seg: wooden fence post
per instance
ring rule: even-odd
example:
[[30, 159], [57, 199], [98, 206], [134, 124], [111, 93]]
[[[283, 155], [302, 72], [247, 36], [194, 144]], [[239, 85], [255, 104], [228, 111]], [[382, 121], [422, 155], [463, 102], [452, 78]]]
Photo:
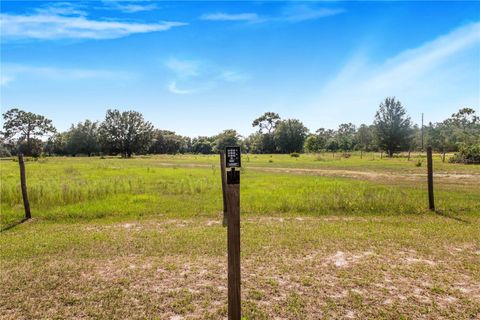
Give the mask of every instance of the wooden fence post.
[[228, 222], [227, 205], [227, 200], [226, 191], [227, 193], [226, 186], [226, 176], [225, 159], [225, 155], [221, 150], [220, 155], [220, 161], [222, 190], [223, 200], [223, 221], [222, 223], [223, 227], [226, 227]]
[[435, 211], [434, 197], [433, 178], [433, 166], [432, 151], [432, 147], [430, 146], [428, 147], [427, 148], [427, 154], [428, 182], [428, 190], [429, 204], [429, 208], [431, 211]]
[[230, 168], [226, 176], [227, 180], [226, 187], [227, 211], [228, 216], [227, 223], [228, 223], [227, 234], [228, 264], [228, 320], [241, 320], [241, 279], [240, 256], [240, 171], [235, 169], [241, 167], [241, 152], [240, 147], [226, 147], [225, 156], [225, 168]]
[[239, 184], [227, 184], [227, 196], [228, 228], [227, 230], [228, 250], [228, 315], [230, 320], [241, 320], [241, 297], [240, 252], [240, 188]]
[[24, 206], [25, 212], [25, 218], [30, 220], [31, 216], [30, 207], [28, 198], [26, 180], [25, 168], [23, 154], [19, 154], [18, 157], [19, 164], [20, 170], [20, 176], [21, 188]]

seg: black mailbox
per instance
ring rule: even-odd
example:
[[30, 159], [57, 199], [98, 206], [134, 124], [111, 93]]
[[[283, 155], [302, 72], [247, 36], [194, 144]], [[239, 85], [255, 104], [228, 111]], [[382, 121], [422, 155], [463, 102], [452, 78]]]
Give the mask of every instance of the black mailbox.
[[226, 147], [226, 153], [225, 151], [226, 159], [226, 167], [229, 168], [241, 167], [241, 156], [240, 147]]

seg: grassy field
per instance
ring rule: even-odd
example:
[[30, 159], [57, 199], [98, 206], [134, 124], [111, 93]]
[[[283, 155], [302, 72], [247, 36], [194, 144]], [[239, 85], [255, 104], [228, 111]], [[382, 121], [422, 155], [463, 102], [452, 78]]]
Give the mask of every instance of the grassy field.
[[[425, 159], [417, 153], [410, 158], [380, 159], [380, 154], [354, 155], [348, 159], [332, 153], [291, 157], [287, 155], [244, 155], [241, 181], [242, 275], [243, 314], [247, 319], [337, 319], [341, 318], [428, 319], [480, 319], [480, 167], [443, 163], [437, 154], [434, 164], [437, 213], [427, 212]], [[46, 158], [26, 163], [29, 195], [34, 219], [20, 224], [23, 214], [18, 173], [18, 162], [1, 160], [0, 319], [70, 318], [123, 319], [128, 318], [185, 319], [226, 318], [226, 229], [221, 226], [222, 204], [218, 156], [177, 155], [173, 156], [148, 156], [125, 160], [116, 158]]]

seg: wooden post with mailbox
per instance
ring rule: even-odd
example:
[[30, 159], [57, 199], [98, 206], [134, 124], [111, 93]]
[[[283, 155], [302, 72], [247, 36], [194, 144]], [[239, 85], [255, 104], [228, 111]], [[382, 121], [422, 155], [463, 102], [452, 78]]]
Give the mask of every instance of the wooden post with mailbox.
[[225, 166], [230, 169], [227, 173], [226, 195], [227, 203], [227, 222], [228, 226], [227, 230], [228, 262], [228, 320], [241, 320], [241, 287], [240, 264], [240, 171], [235, 169], [241, 167], [241, 160], [240, 147], [227, 147], [225, 154]]
[[24, 161], [23, 154], [19, 154], [18, 157], [20, 171], [20, 175], [21, 189], [23, 199], [25, 214], [25, 219], [30, 219], [31, 217], [30, 207], [28, 198], [26, 181], [26, 177]]
[[223, 219], [222, 223], [223, 227], [226, 227], [228, 218], [227, 217], [227, 194], [226, 196], [227, 188], [225, 162], [225, 155], [221, 150], [220, 155], [220, 165], [221, 171], [220, 169], [221, 175], [222, 190], [223, 202]]
[[429, 204], [429, 208], [431, 211], [435, 211], [434, 197], [433, 178], [433, 166], [432, 151], [432, 147], [430, 146], [428, 147], [427, 148], [427, 168], [428, 172], [427, 176], [428, 182], [428, 190]]

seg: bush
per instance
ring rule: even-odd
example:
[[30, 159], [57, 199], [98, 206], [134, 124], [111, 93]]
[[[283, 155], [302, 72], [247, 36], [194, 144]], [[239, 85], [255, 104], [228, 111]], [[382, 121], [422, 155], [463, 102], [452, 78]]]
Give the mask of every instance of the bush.
[[297, 158], [300, 157], [300, 154], [296, 152], [290, 153], [290, 156], [293, 157]]
[[422, 165], [422, 160], [418, 160], [415, 164], [416, 167], [421, 167]]
[[474, 144], [468, 146], [464, 145], [460, 146], [459, 151], [459, 153], [457, 153], [452, 157], [448, 161], [454, 163], [475, 164], [480, 164], [480, 144]]

